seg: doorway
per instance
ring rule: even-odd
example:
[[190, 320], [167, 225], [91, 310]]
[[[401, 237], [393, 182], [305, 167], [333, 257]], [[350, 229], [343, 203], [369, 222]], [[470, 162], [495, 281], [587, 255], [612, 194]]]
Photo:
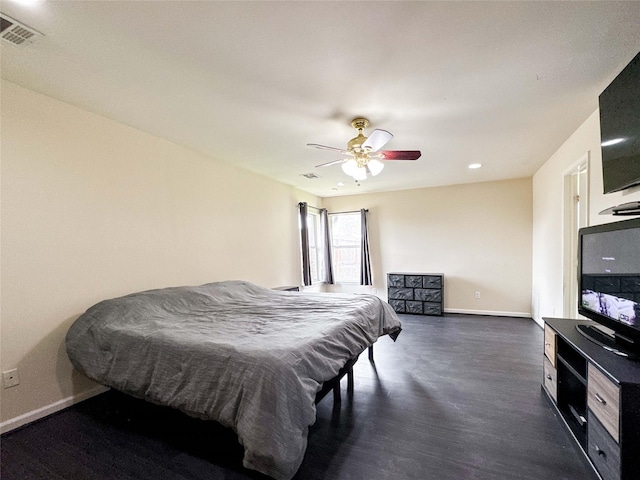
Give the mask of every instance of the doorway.
[[589, 225], [589, 151], [565, 172], [564, 177], [564, 223], [563, 246], [563, 317], [568, 318], [577, 318], [578, 280], [577, 276], [578, 256], [578, 230]]

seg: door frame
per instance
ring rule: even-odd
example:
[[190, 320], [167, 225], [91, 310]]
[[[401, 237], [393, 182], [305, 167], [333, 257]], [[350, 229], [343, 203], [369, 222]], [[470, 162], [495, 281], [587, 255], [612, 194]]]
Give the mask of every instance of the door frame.
[[578, 228], [589, 226], [590, 156], [590, 151], [588, 151], [563, 172], [563, 253], [562, 257], [563, 287], [563, 318], [577, 318], [578, 279], [577, 275], [578, 255]]

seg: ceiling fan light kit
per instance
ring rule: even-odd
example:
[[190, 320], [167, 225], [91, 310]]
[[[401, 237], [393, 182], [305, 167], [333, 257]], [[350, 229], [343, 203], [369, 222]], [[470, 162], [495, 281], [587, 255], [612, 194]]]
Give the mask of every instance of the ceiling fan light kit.
[[356, 180], [364, 180], [367, 176], [367, 172], [365, 166], [359, 166], [355, 159], [350, 159], [342, 164], [342, 168], [343, 172], [352, 177]]
[[417, 160], [421, 155], [420, 151], [379, 151], [394, 136], [386, 130], [375, 129], [368, 137], [364, 136], [363, 131], [370, 123], [366, 118], [355, 118], [350, 124], [358, 131], [358, 135], [348, 142], [346, 150], [318, 144], [306, 144], [315, 148], [335, 151], [350, 157], [318, 165], [315, 167], [322, 167], [342, 163], [342, 170], [357, 181], [366, 179], [368, 173], [375, 177], [383, 170], [384, 164], [379, 160]]
[[382, 171], [384, 167], [383, 163], [376, 159], [370, 159], [366, 167], [367, 167], [372, 176], [376, 176], [377, 175]]

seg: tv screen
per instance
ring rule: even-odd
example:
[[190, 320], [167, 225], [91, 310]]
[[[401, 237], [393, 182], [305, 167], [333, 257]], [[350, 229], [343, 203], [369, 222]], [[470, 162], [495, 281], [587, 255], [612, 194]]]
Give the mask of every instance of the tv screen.
[[640, 348], [640, 218], [579, 229], [579, 270], [580, 296], [578, 304], [579, 313], [613, 330], [628, 347], [635, 349]]
[[640, 184], [640, 52], [634, 58], [602, 93], [599, 98], [602, 161], [604, 188], [604, 194], [625, 189]]

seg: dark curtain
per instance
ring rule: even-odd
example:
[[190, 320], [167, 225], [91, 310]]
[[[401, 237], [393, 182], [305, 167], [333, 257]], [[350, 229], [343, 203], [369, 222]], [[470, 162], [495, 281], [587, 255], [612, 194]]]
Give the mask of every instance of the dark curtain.
[[372, 285], [372, 279], [370, 259], [367, 218], [367, 209], [361, 209], [361, 266], [360, 285]]
[[301, 248], [302, 266], [303, 282], [305, 286], [311, 285], [311, 272], [309, 258], [309, 244], [307, 218], [307, 202], [301, 202], [298, 204], [299, 210], [299, 220], [301, 239]]
[[331, 241], [329, 227], [329, 220], [328, 213], [326, 209], [321, 209], [320, 212], [321, 223], [324, 236], [324, 253], [325, 275], [325, 281], [329, 284], [334, 284], [334, 280], [332, 262], [332, 256]]

